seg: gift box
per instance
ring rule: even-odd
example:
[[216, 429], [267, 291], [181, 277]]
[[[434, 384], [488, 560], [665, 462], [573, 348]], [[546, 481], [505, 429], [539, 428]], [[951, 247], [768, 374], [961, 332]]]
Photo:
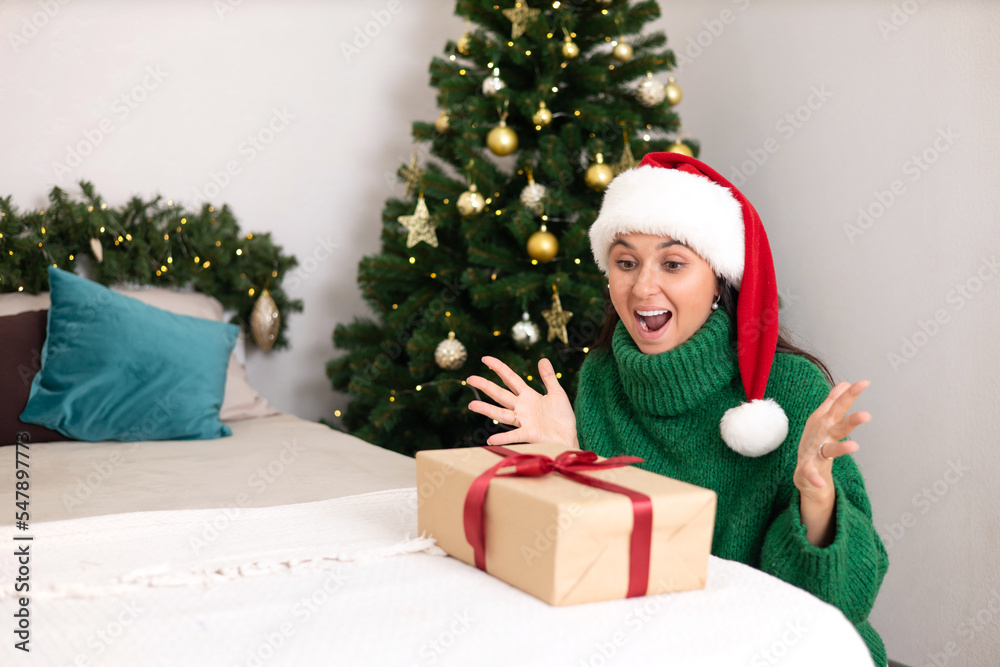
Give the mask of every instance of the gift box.
[[433, 536], [445, 552], [553, 605], [565, 605], [701, 588], [705, 586], [717, 501], [715, 492], [618, 462], [553, 443], [422, 451], [416, 454], [419, 530]]

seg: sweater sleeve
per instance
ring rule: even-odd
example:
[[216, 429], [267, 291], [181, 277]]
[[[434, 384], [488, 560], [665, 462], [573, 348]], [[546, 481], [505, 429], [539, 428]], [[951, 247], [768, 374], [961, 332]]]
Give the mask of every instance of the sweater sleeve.
[[787, 506], [772, 523], [766, 533], [762, 551], [761, 569], [816, 596], [840, 609], [851, 622], [857, 624], [868, 618], [888, 566], [887, 552], [873, 525], [870, 506], [861, 476], [853, 460], [846, 456], [835, 459], [833, 475], [836, 493], [835, 508], [835, 538], [825, 549], [814, 546], [806, 538], [806, 528], [800, 518], [800, 497], [798, 489], [791, 482]]

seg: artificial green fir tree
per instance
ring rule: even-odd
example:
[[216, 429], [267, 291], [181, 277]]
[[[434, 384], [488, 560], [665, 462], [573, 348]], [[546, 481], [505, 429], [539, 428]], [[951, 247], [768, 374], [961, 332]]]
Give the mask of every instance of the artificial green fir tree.
[[345, 352], [326, 366], [334, 388], [351, 395], [342, 423], [353, 435], [408, 455], [421, 449], [482, 445], [489, 434], [503, 428], [466, 408], [477, 395], [464, 383], [469, 374], [489, 373], [480, 361], [485, 354], [500, 358], [543, 394], [536, 362], [548, 357], [571, 399], [575, 394], [577, 372], [604, 317], [607, 280], [592, 260], [587, 233], [599, 210], [602, 192], [617, 172], [634, 166], [645, 152], [674, 150], [697, 154], [697, 142], [681, 140], [679, 119], [672, 107], [680, 100], [680, 87], [664, 75], [675, 61], [662, 32], [642, 33], [645, 25], [660, 15], [656, 1], [578, 0], [549, 2], [458, 0], [456, 13], [468, 19], [469, 30], [431, 63], [430, 73], [442, 114], [433, 122], [414, 122], [412, 134], [419, 148], [399, 173], [407, 184], [405, 198], [388, 200], [383, 211], [381, 252], [360, 261], [358, 282], [375, 316], [335, 327], [334, 345]]

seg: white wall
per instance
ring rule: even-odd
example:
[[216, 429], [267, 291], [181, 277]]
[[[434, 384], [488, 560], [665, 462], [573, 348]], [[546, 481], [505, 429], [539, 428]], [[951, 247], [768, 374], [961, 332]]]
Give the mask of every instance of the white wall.
[[[699, 3], [664, 0], [660, 23], [674, 49], [688, 60], [677, 75], [686, 97], [678, 108], [687, 131], [703, 141], [703, 158], [742, 187], [763, 218], [774, 252], [786, 323], [829, 362], [837, 378], [873, 381], [857, 406], [874, 415], [856, 434], [877, 524], [889, 547], [891, 566], [872, 617], [893, 658], [909, 664], [991, 664], [1000, 653], [1000, 607], [988, 608], [992, 595], [1000, 596], [1000, 502], [992, 486], [1000, 461], [995, 444], [1000, 280], [995, 280], [1000, 202], [1000, 88], [1000, 10], [995, 2], [720, 0]], [[386, 181], [411, 151], [410, 122], [437, 116], [426, 67], [447, 40], [462, 34], [463, 22], [451, 15], [453, 2], [406, 2], [369, 44], [348, 60], [340, 46], [390, 3], [245, 0], [227, 12], [222, 1], [145, 2], [13, 0], [0, 5], [0, 189], [22, 207], [43, 207], [49, 187], [87, 178], [112, 202], [157, 191], [189, 203], [230, 160], [241, 170], [214, 200], [231, 204], [246, 230], [268, 230], [311, 271], [291, 292], [307, 309], [290, 319], [291, 350], [265, 354], [252, 349], [248, 363], [251, 380], [277, 407], [310, 419], [331, 416], [346, 400], [332, 392], [324, 373], [333, 325], [367, 312], [355, 283], [357, 260], [377, 250], [382, 203], [401, 188]], [[58, 182], [52, 166], [106, 116], [114, 127], [81, 165]], [[276, 108], [292, 116], [264, 150], [250, 158], [240, 143], [266, 126]], [[126, 118], [114, 101], [142, 83], [148, 66], [163, 73]], [[894, 201], [854, 236], [859, 207], [876, 209], [897, 180]], [[924, 154], [934, 162], [921, 171], [912, 158]], [[993, 625], [962, 625], [977, 615]], [[10, 34], [32, 35], [14, 44]]]

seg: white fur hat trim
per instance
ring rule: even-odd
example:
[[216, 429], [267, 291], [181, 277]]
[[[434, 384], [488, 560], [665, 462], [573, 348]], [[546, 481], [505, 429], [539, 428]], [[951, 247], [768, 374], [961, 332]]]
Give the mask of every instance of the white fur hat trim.
[[589, 230], [592, 250], [597, 264], [607, 275], [610, 249], [618, 234], [637, 233], [666, 236], [683, 242], [707, 261], [716, 273], [739, 289], [744, 267], [744, 220], [742, 207], [729, 190], [706, 177], [675, 169], [668, 169], [646, 165], [625, 172], [615, 178], [607, 188], [599, 215]]
[[758, 457], [776, 450], [788, 435], [788, 417], [778, 403], [769, 398], [753, 400], [727, 410], [720, 422], [720, 430], [723, 439], [729, 447], [738, 453], [750, 457]]

